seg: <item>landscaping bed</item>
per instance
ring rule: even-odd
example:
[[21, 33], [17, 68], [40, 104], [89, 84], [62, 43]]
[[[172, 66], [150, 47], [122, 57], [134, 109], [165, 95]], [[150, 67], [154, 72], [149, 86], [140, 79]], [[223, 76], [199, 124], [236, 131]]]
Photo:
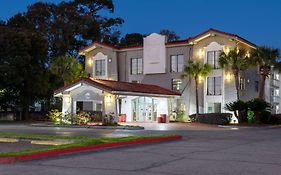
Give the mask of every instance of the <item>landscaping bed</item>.
[[[115, 138], [94, 138], [82, 136], [76, 136], [72, 137], [68, 136], [39, 135], [22, 134], [6, 133], [0, 133], [0, 138], [19, 139], [41, 140], [48, 141], [64, 140], [69, 141], [74, 141], [70, 143], [58, 145], [54, 145], [45, 147], [37, 147], [25, 149], [16, 150], [12, 151], [0, 152], [0, 163], [11, 163], [17, 161], [28, 160], [45, 157], [77, 152], [84, 151], [98, 150], [100, 149], [109, 148], [139, 144], [151, 143], [163, 141], [176, 140], [181, 139], [181, 136], [175, 135], [170, 135], [148, 136], [134, 136]], [[9, 143], [12, 144], [19, 144], [19, 142]], [[0, 149], [2, 143], [0, 141]]]

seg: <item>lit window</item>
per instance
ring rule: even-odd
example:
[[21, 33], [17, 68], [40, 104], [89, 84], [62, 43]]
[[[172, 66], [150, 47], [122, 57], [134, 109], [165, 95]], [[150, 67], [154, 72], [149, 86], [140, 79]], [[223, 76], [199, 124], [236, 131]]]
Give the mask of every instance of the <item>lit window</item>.
[[170, 71], [173, 72], [181, 72], [183, 71], [184, 63], [184, 55], [172, 55], [170, 58]]
[[222, 91], [221, 86], [221, 77], [208, 77], [207, 80], [207, 95], [221, 95]]
[[95, 63], [95, 75], [98, 76], [105, 76], [105, 60], [96, 60]]
[[142, 74], [143, 72], [143, 59], [141, 58], [131, 58], [131, 74], [133, 75]]
[[208, 51], [207, 54], [207, 63], [211, 65], [213, 67], [211, 68], [218, 69], [219, 67], [218, 62], [221, 51]]
[[181, 91], [182, 89], [182, 80], [180, 79], [172, 79], [172, 89], [175, 91]]

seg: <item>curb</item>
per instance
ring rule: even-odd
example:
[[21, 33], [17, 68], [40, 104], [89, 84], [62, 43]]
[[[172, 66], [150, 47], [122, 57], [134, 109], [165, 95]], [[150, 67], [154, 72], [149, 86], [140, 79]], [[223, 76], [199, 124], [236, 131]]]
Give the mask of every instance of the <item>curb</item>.
[[165, 141], [169, 141], [178, 140], [182, 139], [182, 136], [178, 135], [174, 135], [176, 136], [159, 137], [151, 138], [146, 138], [135, 140], [120, 142], [107, 143], [94, 145], [84, 146], [78, 147], [68, 148], [57, 150], [53, 150], [35, 153], [33, 153], [22, 155], [10, 157], [0, 157], [0, 164], [11, 163], [13, 163], [19, 161], [23, 161], [36, 159], [60, 155], [72, 153], [76, 153], [84, 151], [93, 151], [100, 150], [108, 148], [122, 147], [126, 146], [144, 144], [155, 143]]
[[80, 128], [97, 129], [112, 129], [129, 130], [144, 130], [144, 127], [139, 126], [133, 127], [121, 126], [123, 125], [117, 126], [96, 126], [92, 125], [94, 126], [88, 125], [51, 125], [35, 124], [31, 124], [31, 126], [36, 127], [56, 127], [73, 128]]

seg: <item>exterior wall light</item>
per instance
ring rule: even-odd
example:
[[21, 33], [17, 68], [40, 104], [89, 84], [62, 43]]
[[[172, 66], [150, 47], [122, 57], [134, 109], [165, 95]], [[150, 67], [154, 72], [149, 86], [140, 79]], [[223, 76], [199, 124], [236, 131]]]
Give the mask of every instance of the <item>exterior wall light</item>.
[[88, 61], [88, 65], [91, 66], [92, 65], [92, 61], [91, 57]]
[[224, 50], [225, 54], [228, 54], [230, 52], [230, 48], [227, 46], [225, 46], [223, 50]]
[[112, 96], [111, 95], [107, 95], [105, 98], [106, 103], [111, 104], [112, 102]]
[[203, 77], [199, 75], [198, 78], [198, 82], [201, 83], [202, 82], [204, 78]]
[[197, 54], [199, 58], [203, 58], [204, 56], [204, 49], [199, 49]]
[[225, 77], [226, 80], [229, 81], [231, 80], [231, 74], [228, 72]]

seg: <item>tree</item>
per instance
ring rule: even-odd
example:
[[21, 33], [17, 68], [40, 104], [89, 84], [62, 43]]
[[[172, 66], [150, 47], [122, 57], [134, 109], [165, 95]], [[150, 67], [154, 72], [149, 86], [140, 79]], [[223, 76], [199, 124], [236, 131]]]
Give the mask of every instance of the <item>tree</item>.
[[126, 34], [125, 37], [121, 38], [120, 43], [121, 46], [126, 46], [141, 45], [143, 44], [143, 38], [146, 37], [142, 34], [138, 33], [132, 33], [130, 34]]
[[212, 67], [208, 64], [206, 63], [204, 64], [200, 62], [197, 62], [189, 61], [187, 66], [184, 67], [184, 72], [183, 70], [182, 78], [190, 77], [190, 76], [194, 79], [195, 85], [196, 104], [196, 118], [198, 118], [199, 110], [199, 101], [198, 92], [199, 76], [205, 77], [206, 76], [212, 71]]
[[69, 56], [70, 55], [66, 55], [64, 56], [60, 56], [55, 58], [51, 64], [51, 65], [50, 69], [53, 74], [60, 78], [60, 81], [65, 85], [81, 77], [86, 77], [86, 73], [84, 70], [82, 65], [78, 63], [78, 62], [75, 57]]
[[28, 30], [26, 30], [4, 26], [0, 28], [0, 80], [1, 78], [0, 85], [1, 93], [0, 98], [1, 106], [11, 105], [20, 110], [23, 115], [23, 119], [28, 117], [29, 107], [31, 105], [37, 100], [41, 98], [42, 96], [48, 92], [48, 82], [49, 76], [46, 64], [48, 52], [46, 40], [40, 36], [38, 34]]
[[233, 73], [235, 81], [235, 85], [237, 96], [237, 100], [240, 100], [240, 91], [239, 84], [240, 72], [248, 68], [249, 66], [249, 60], [247, 56], [246, 51], [245, 49], [238, 49], [236, 46], [235, 48], [229, 51], [229, 53], [222, 52], [220, 55], [219, 60], [219, 64], [221, 68], [225, 68], [229, 70]]
[[100, 11], [109, 11], [111, 14], [114, 10], [112, 0], [73, 0], [68, 2], [63, 1], [59, 4], [40, 2], [29, 5], [26, 12], [17, 14], [8, 20], [8, 26], [17, 27], [28, 29], [37, 33], [41, 36], [45, 38], [48, 43], [49, 57], [52, 58], [65, 55], [66, 54], [77, 56], [79, 49], [84, 46], [93, 41], [104, 41], [113, 43], [117, 43], [120, 33], [116, 28], [124, 22], [121, 18], [109, 18], [101, 15]]
[[167, 39], [167, 41], [172, 42], [170, 41], [175, 41], [180, 39], [181, 38], [177, 35], [176, 34], [175, 32], [167, 29], [162, 29], [162, 31], [161, 29], [159, 33], [162, 35], [165, 35]]
[[264, 99], [264, 95], [265, 83], [266, 78], [270, 75], [272, 65], [275, 69], [281, 69], [281, 65], [279, 59], [278, 61], [279, 54], [279, 50], [274, 48], [271, 48], [263, 46], [264, 47], [258, 47], [258, 48], [253, 50], [251, 54], [251, 63], [259, 67], [259, 76], [260, 78], [259, 83], [259, 87], [258, 98], [263, 99]]

